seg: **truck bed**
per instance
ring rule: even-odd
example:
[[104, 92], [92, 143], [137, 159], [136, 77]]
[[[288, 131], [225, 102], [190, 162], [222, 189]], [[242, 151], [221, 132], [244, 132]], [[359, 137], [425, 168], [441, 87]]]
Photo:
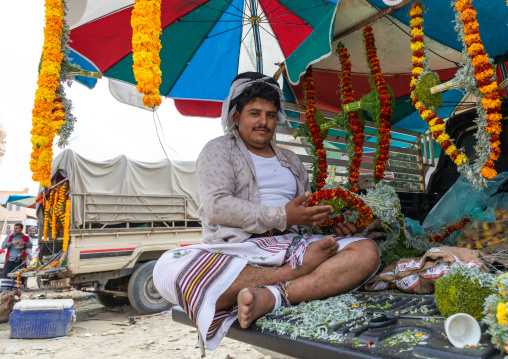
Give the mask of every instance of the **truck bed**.
[[[454, 348], [447, 339], [444, 330], [444, 319], [436, 319], [431, 316], [440, 316], [432, 294], [427, 296], [403, 294], [356, 292], [352, 294], [361, 302], [370, 303], [389, 303], [381, 311], [400, 310], [409, 307], [418, 308], [410, 303], [417, 302], [419, 306], [426, 306], [429, 319], [399, 318], [396, 323], [382, 328], [369, 328], [368, 322], [361, 318], [328, 328], [328, 333], [335, 332], [339, 334], [343, 334], [344, 340], [336, 341], [328, 341], [317, 338], [306, 338], [298, 337], [294, 339], [287, 335], [280, 335], [273, 331], [267, 330], [262, 331], [254, 322], [248, 329], [242, 329], [236, 321], [228, 332], [227, 337], [272, 351], [297, 358], [321, 359], [352, 358], [476, 358], [500, 358], [504, 356], [490, 344], [490, 336], [483, 334], [481, 340], [480, 345], [474, 348]], [[415, 345], [399, 341], [394, 343], [393, 336], [409, 331], [419, 331], [427, 337]], [[194, 324], [180, 307], [175, 307], [172, 312], [174, 321], [194, 327]], [[368, 315], [368, 320], [374, 316], [375, 311]], [[284, 322], [284, 317], [275, 318]], [[482, 327], [482, 333], [487, 328]]]

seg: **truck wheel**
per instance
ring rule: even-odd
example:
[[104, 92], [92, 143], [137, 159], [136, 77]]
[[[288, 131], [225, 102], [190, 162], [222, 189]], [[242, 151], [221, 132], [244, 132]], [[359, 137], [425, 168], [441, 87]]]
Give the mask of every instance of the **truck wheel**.
[[154, 260], [145, 263], [138, 267], [129, 280], [128, 291], [128, 296], [131, 304], [134, 309], [141, 313], [148, 314], [158, 313], [171, 308], [172, 304], [167, 301], [159, 294], [154, 285], [153, 280], [153, 271], [156, 261]]
[[94, 294], [98, 302], [102, 305], [106, 307], [117, 307], [125, 305], [129, 305], [129, 299], [126, 297], [114, 296], [98, 294]]
[[[106, 307], [117, 307], [127, 305], [129, 305], [129, 298], [124, 296], [115, 296], [95, 293], [96, 298], [99, 303]], [[112, 279], [114, 280], [109, 280], [106, 284], [104, 289], [109, 290], [119, 290], [118, 285], [118, 279]], [[99, 290], [99, 284], [95, 283], [94, 286], [94, 290]]]

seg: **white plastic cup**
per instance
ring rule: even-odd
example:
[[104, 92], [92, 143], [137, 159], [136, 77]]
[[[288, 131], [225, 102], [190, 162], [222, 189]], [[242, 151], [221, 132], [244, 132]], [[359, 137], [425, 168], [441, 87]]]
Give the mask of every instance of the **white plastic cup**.
[[444, 325], [446, 334], [450, 342], [454, 347], [461, 348], [472, 345], [475, 346], [480, 342], [481, 336], [481, 330], [477, 321], [471, 316], [465, 313], [457, 313], [447, 318]]

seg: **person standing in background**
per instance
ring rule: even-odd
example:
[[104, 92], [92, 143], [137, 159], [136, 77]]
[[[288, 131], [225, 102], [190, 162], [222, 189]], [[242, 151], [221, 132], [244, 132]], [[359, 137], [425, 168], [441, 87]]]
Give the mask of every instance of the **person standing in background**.
[[27, 252], [27, 256], [30, 259], [26, 262], [30, 262], [33, 258], [37, 257], [38, 251], [38, 243], [37, 228], [33, 226], [32, 226], [28, 228], [27, 232], [29, 239], [32, 244], [32, 247], [28, 254]]
[[[14, 286], [14, 280], [7, 275], [21, 265], [26, 267], [27, 249], [32, 248], [32, 244], [28, 236], [23, 234], [23, 223], [15, 223], [13, 233], [5, 238], [2, 244], [2, 249], [7, 249], [6, 258], [6, 262], [3, 269], [2, 280], [0, 287], [0, 291], [12, 290]], [[26, 278], [21, 279], [24, 287], [26, 284]]]

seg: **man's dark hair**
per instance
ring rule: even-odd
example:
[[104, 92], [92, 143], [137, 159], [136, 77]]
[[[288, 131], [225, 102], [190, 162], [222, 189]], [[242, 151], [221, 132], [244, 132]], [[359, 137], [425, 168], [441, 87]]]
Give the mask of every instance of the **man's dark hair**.
[[13, 225], [15, 226], [19, 226], [22, 231], [24, 227], [25, 226], [21, 223], [17, 223]]
[[270, 85], [266, 83], [262, 82], [255, 82], [246, 88], [240, 95], [237, 99], [236, 104], [236, 108], [239, 113], [241, 113], [244, 107], [248, 104], [257, 99], [264, 99], [270, 102], [277, 108], [277, 113], [280, 109], [280, 100], [278, 91]]

